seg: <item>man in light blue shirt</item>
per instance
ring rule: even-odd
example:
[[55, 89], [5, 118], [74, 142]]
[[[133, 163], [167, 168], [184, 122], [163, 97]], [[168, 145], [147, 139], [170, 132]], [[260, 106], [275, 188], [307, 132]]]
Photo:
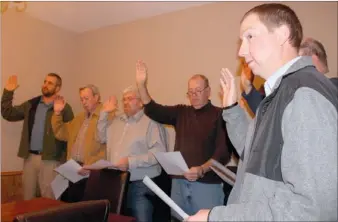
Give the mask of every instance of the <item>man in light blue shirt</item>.
[[[167, 133], [164, 127], [160, 124], [150, 119], [144, 114], [141, 100], [136, 87], [129, 87], [123, 93], [123, 114], [114, 118], [111, 123], [108, 120], [108, 109], [102, 109], [98, 123], [98, 138], [103, 143], [107, 143], [107, 156], [109, 161], [116, 167], [123, 171], [130, 170], [130, 183], [128, 187], [127, 198], [127, 207], [131, 215], [136, 218], [138, 222], [152, 222], [153, 206], [149, 197], [154, 196], [154, 194], [142, 181], [145, 175], [151, 178], [155, 178], [161, 174], [161, 167], [154, 156], [153, 152], [165, 152], [167, 149]], [[102, 106], [107, 107], [111, 101], [109, 100]]]

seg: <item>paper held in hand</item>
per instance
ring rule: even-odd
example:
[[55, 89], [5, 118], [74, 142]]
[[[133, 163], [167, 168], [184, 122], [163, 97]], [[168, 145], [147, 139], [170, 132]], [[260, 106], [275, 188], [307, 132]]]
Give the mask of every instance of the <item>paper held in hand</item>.
[[162, 190], [147, 176], [145, 176], [143, 180], [143, 183], [150, 189], [159, 197], [170, 207], [185, 220], [190, 216], [187, 214]]
[[170, 175], [177, 175], [181, 176], [182, 175], [189, 170], [189, 169], [181, 153], [182, 152], [175, 151], [177, 152], [157, 152], [153, 153], [155, 157], [160, 164], [169, 176]]
[[234, 186], [234, 185], [236, 178], [236, 174], [235, 174], [230, 170], [223, 165], [217, 161], [213, 159], [212, 158], [210, 168], [220, 177], [226, 182], [231, 185]]
[[75, 183], [82, 179], [89, 177], [89, 175], [83, 176], [77, 173], [82, 168], [77, 162], [72, 159], [70, 159], [65, 163], [54, 169], [54, 171], [58, 172], [61, 175], [73, 183]]
[[115, 167], [114, 167], [112, 163], [106, 160], [100, 159], [102, 160], [99, 160], [91, 165], [87, 165], [85, 168], [85, 169], [90, 170], [98, 170], [106, 168], [113, 169], [119, 169]]
[[69, 185], [69, 181], [65, 178], [62, 176], [58, 174], [51, 183], [51, 187], [54, 194], [56, 200], [60, 198], [63, 192], [67, 189]]

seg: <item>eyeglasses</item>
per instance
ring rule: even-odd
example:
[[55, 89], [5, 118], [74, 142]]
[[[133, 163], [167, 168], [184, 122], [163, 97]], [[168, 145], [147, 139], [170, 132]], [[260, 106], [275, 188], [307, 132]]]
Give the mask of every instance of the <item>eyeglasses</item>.
[[189, 95], [190, 97], [194, 95], [197, 96], [201, 95], [202, 92], [210, 86], [206, 86], [206, 87], [200, 90], [197, 90], [193, 92], [194, 91], [189, 91], [186, 93], [188, 97]]

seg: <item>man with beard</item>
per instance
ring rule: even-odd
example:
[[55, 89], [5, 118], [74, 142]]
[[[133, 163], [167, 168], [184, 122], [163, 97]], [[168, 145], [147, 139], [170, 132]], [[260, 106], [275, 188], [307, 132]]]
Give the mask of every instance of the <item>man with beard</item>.
[[[24, 120], [20, 144], [18, 154], [19, 157], [24, 159], [23, 174], [23, 194], [25, 200], [33, 199], [39, 194], [43, 197], [54, 198], [50, 185], [55, 176], [54, 168], [58, 166], [61, 158], [66, 148], [66, 143], [56, 139], [51, 126], [51, 119], [53, 112], [53, 102], [62, 85], [62, 79], [58, 74], [52, 73], [48, 73], [41, 88], [42, 95], [33, 98], [19, 105], [13, 106], [13, 98], [14, 92], [18, 87], [17, 75], [10, 76], [4, 90], [1, 101], [1, 113], [4, 119], [12, 122]], [[62, 117], [66, 122], [73, 119], [73, 111], [67, 103]]]

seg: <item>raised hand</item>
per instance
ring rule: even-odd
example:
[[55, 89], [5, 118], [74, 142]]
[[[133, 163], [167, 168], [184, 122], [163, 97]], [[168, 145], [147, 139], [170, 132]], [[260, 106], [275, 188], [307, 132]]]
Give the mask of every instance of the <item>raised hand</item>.
[[17, 77], [16, 75], [13, 75], [9, 77], [5, 86], [5, 89], [9, 91], [13, 91], [17, 89], [19, 87]]
[[221, 72], [221, 76], [220, 81], [223, 92], [223, 107], [227, 107], [232, 105], [237, 102], [237, 90], [236, 86], [235, 79], [234, 75], [226, 68], [222, 68]]
[[110, 96], [108, 100], [105, 102], [104, 103], [102, 109], [103, 112], [111, 112], [116, 110], [118, 106], [118, 104], [117, 100], [115, 96]]
[[65, 106], [65, 101], [63, 97], [59, 95], [57, 96], [56, 97], [54, 101], [54, 111], [56, 115], [59, 115], [63, 110]]
[[145, 84], [147, 80], [147, 69], [146, 65], [142, 60], [138, 60], [136, 64], [136, 83], [139, 85], [145, 85]]

